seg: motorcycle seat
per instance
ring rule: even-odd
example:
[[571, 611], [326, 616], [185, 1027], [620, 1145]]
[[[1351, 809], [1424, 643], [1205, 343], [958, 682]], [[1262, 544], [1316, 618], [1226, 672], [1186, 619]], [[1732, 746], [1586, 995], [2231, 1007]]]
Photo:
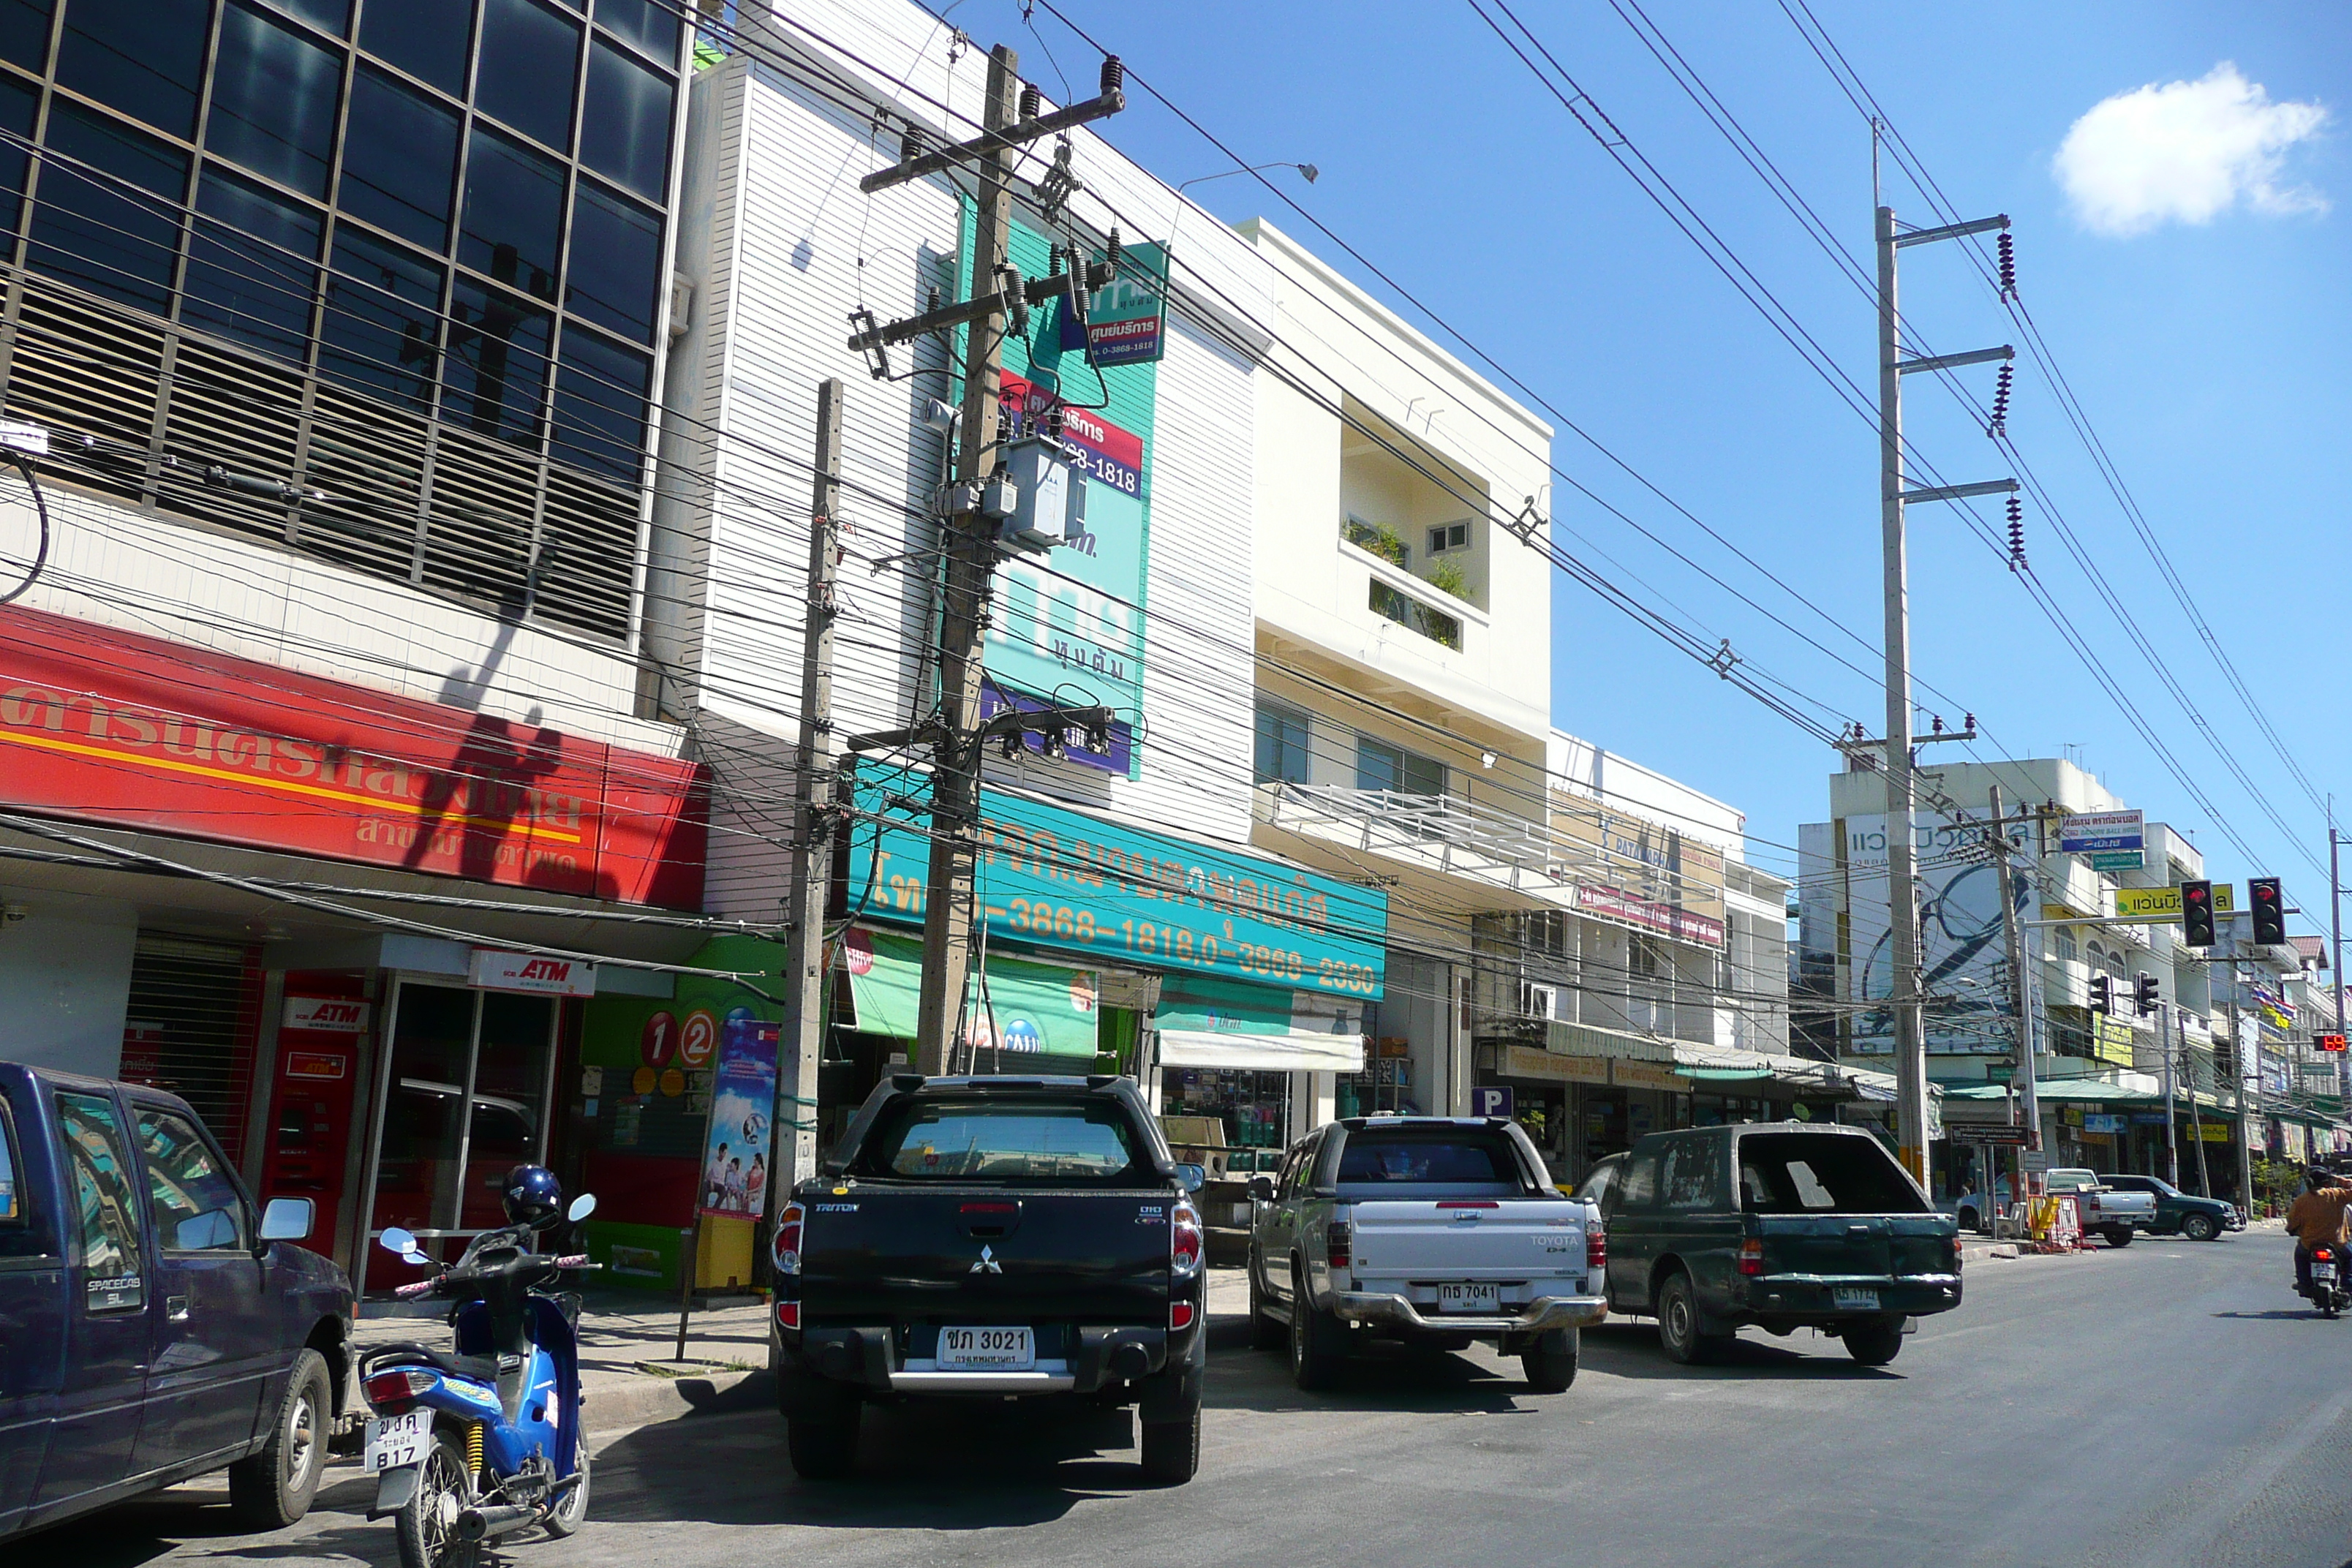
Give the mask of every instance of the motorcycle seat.
[[401, 1342], [372, 1348], [362, 1355], [362, 1372], [369, 1372], [403, 1364], [428, 1365], [443, 1373], [496, 1387], [499, 1370], [496, 1356], [467, 1356], [448, 1353], [420, 1343]]

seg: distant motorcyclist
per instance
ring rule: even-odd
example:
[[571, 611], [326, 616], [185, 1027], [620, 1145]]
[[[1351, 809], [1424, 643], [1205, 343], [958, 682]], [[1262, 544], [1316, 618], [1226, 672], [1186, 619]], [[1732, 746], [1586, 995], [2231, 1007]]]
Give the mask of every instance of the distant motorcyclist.
[[2341, 1251], [2347, 1244], [2347, 1205], [2352, 1205], [2352, 1185], [2335, 1184], [2329, 1173], [2315, 1165], [2304, 1173], [2305, 1190], [2292, 1203], [2285, 1218], [2285, 1229], [2296, 1237], [2295, 1261], [2298, 1290], [2309, 1289], [2312, 1248], [2327, 1244]]

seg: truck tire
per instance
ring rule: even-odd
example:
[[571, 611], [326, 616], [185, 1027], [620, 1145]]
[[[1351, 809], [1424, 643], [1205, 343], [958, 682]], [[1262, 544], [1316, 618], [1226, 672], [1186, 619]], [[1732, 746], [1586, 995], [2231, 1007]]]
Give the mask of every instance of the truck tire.
[[1311, 1305], [1304, 1267], [1293, 1262], [1293, 1292], [1288, 1339], [1290, 1368], [1295, 1385], [1303, 1391], [1316, 1391], [1328, 1387], [1335, 1378], [1340, 1355], [1336, 1341], [1340, 1331], [1335, 1321]]
[[1841, 1336], [1853, 1362], [1865, 1366], [1883, 1366], [1894, 1361], [1902, 1348], [1903, 1337], [1899, 1320], [1874, 1321], [1843, 1330]]
[[2196, 1242], [2205, 1242], [2216, 1239], [2220, 1226], [2211, 1215], [2201, 1213], [2192, 1213], [2184, 1217], [2181, 1226], [2181, 1234], [2186, 1239]]
[[1681, 1364], [1703, 1364], [1713, 1359], [1732, 1336], [1701, 1333], [1695, 1289], [1687, 1273], [1678, 1268], [1662, 1281], [1657, 1293], [1655, 1306], [1662, 1345], [1671, 1359]]
[[1547, 1331], [1528, 1343], [1520, 1357], [1527, 1382], [1533, 1392], [1555, 1394], [1566, 1391], [1577, 1376], [1580, 1346], [1580, 1332], [1574, 1328]]
[[2130, 1245], [2134, 1236], [2132, 1228], [2127, 1226], [2113, 1226], [2105, 1228], [2102, 1233], [2109, 1247], [2120, 1248]]
[[817, 1385], [801, 1390], [785, 1410], [788, 1452], [794, 1473], [806, 1479], [835, 1479], [846, 1476], [854, 1469], [862, 1419], [863, 1400], [856, 1390], [845, 1385], [813, 1380]]
[[298, 1352], [264, 1447], [227, 1468], [232, 1511], [242, 1529], [257, 1531], [280, 1529], [301, 1520], [310, 1510], [324, 1468], [333, 1415], [328, 1368], [317, 1351], [306, 1348]]
[[1181, 1420], [1143, 1424], [1140, 1427], [1139, 1445], [1140, 1467], [1146, 1479], [1155, 1484], [1169, 1486], [1186, 1484], [1193, 1479], [1198, 1470], [1202, 1418], [1201, 1405], [1194, 1404]]
[[1258, 1351], [1275, 1351], [1284, 1347], [1286, 1340], [1284, 1325], [1273, 1317], [1265, 1300], [1258, 1262], [1253, 1258], [1249, 1271], [1249, 1295], [1250, 1348]]

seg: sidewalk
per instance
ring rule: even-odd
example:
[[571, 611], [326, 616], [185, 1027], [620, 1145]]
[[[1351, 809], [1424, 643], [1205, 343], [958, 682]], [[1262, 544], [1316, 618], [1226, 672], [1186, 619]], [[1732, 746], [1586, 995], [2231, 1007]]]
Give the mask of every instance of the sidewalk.
[[[580, 1326], [583, 1411], [592, 1431], [601, 1434], [694, 1413], [746, 1410], [770, 1405], [773, 1396], [768, 1375], [767, 1306], [764, 1298], [728, 1297], [689, 1315], [684, 1360], [676, 1359], [678, 1307], [645, 1292], [588, 1291]], [[389, 1315], [405, 1309], [392, 1303], [367, 1302], [353, 1336], [359, 1348], [408, 1341], [446, 1350], [451, 1335], [439, 1304], [413, 1317]], [[1247, 1311], [1247, 1283], [1243, 1268], [1209, 1269], [1209, 1306], [1213, 1332], [1220, 1318], [1238, 1319]]]

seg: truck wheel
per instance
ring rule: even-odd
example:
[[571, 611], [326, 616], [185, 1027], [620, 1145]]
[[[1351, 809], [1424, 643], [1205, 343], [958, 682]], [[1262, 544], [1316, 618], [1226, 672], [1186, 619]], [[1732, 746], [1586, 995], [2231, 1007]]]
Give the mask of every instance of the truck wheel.
[[1273, 1351], [1282, 1348], [1285, 1342], [1285, 1326], [1272, 1316], [1265, 1302], [1257, 1263], [1253, 1259], [1249, 1271], [1250, 1348], [1259, 1351]]
[[1573, 1382], [1578, 1372], [1580, 1334], [1578, 1329], [1548, 1331], [1528, 1344], [1520, 1357], [1527, 1382], [1534, 1392], [1549, 1394], [1563, 1393]]
[[2196, 1242], [2205, 1242], [2214, 1240], [2218, 1233], [2218, 1226], [2213, 1217], [2202, 1213], [2193, 1213], [2183, 1218], [2181, 1233], [2185, 1239]]
[[1143, 1424], [1139, 1432], [1140, 1467], [1147, 1479], [1158, 1485], [1182, 1485], [1192, 1480], [1198, 1470], [1202, 1418], [1201, 1407], [1197, 1403], [1179, 1421]]
[[232, 1508], [239, 1525], [251, 1531], [282, 1529], [302, 1519], [310, 1510], [322, 1474], [333, 1416], [328, 1370], [322, 1356], [307, 1347], [297, 1354], [266, 1445], [257, 1452], [227, 1467]]
[[2107, 1227], [2102, 1234], [2110, 1247], [2120, 1248], [2129, 1246], [2135, 1234], [2127, 1225]]
[[855, 1389], [829, 1383], [805, 1391], [786, 1411], [787, 1440], [790, 1460], [796, 1474], [807, 1479], [834, 1479], [846, 1476], [854, 1468], [864, 1402]]
[[1687, 1274], [1678, 1269], [1661, 1282], [1655, 1304], [1662, 1345], [1671, 1359], [1681, 1364], [1704, 1364], [1731, 1337], [1701, 1333], [1694, 1288]]
[[1883, 1366], [1895, 1360], [1903, 1345], [1900, 1319], [1873, 1322], [1843, 1331], [1841, 1336], [1851, 1357], [1857, 1363], [1867, 1366]]
[[1293, 1263], [1293, 1292], [1289, 1329], [1289, 1358], [1294, 1384], [1305, 1392], [1327, 1388], [1335, 1377], [1339, 1355], [1333, 1342], [1339, 1331], [1335, 1321], [1312, 1307], [1303, 1266]]

